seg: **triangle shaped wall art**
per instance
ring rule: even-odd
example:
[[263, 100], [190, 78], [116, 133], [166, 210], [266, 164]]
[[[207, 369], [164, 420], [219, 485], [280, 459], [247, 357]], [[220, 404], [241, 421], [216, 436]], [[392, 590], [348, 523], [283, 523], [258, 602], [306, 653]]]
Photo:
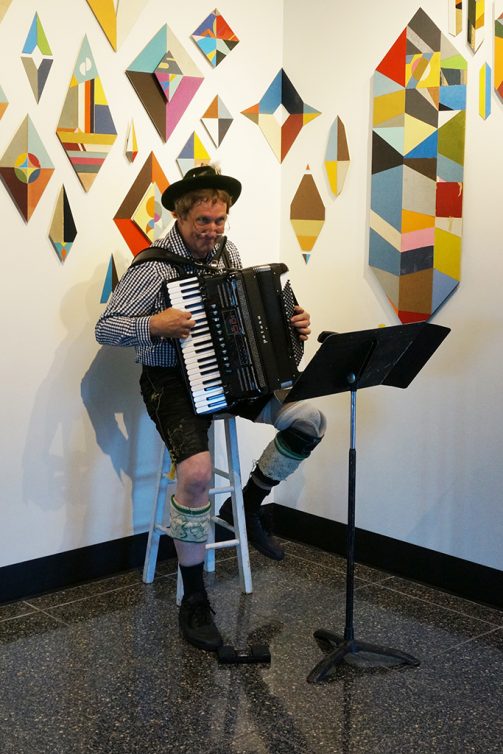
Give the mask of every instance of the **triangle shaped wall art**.
[[484, 36], [485, 12], [485, 0], [468, 0], [467, 21], [467, 38], [468, 44], [472, 51], [475, 53], [483, 42]]
[[203, 80], [202, 74], [182, 46], [169, 27], [165, 25], [156, 34], [126, 70], [126, 74], [163, 141], [167, 141], [190, 103]]
[[228, 131], [233, 121], [232, 116], [223, 102], [221, 98], [217, 94], [203, 115], [201, 121], [215, 146], [219, 147]]
[[329, 131], [328, 142], [326, 151], [324, 164], [327, 176], [332, 193], [336, 196], [340, 194], [343, 188], [349, 167], [350, 162], [350, 158], [344, 122], [337, 116]]
[[494, 89], [499, 96], [503, 101], [503, 13], [495, 19], [494, 24]]
[[25, 221], [29, 221], [41, 198], [54, 171], [54, 166], [29, 116], [27, 115], [0, 160], [0, 177], [7, 189], [12, 199]]
[[117, 134], [108, 103], [94, 60], [87, 37], [84, 37], [60, 117], [56, 132], [59, 139], [84, 189], [88, 191], [92, 185], [108, 154], [116, 139]]
[[369, 263], [400, 320], [404, 323], [427, 320], [457, 287], [460, 281], [467, 68], [467, 62], [421, 8], [414, 16], [377, 67], [373, 79], [373, 113]]
[[204, 146], [196, 132], [193, 132], [184, 146], [177, 159], [177, 163], [183, 177], [189, 169], [204, 165], [208, 165], [211, 161], [211, 157]]
[[115, 51], [118, 49], [135, 24], [139, 15], [147, 3], [147, 0], [86, 0], [89, 6], [108, 40]]
[[290, 208], [290, 218], [293, 229], [303, 254], [304, 260], [307, 264], [310, 258], [310, 254], [317, 240], [325, 221], [325, 208], [322, 199], [308, 165], [292, 200]]
[[135, 255], [161, 237], [171, 222], [172, 216], [170, 212], [164, 208], [161, 202], [162, 193], [168, 187], [169, 183], [153, 152], [151, 152], [144, 164], [114, 217], [114, 221], [131, 251]]
[[125, 153], [128, 161], [132, 163], [136, 159], [138, 152], [138, 147], [134, 121], [132, 121], [129, 129], [127, 137]]
[[220, 64], [239, 42], [239, 40], [219, 11], [215, 9], [200, 25], [192, 34], [192, 38], [210, 63], [214, 67]]
[[34, 95], [37, 102], [39, 101], [47, 80], [48, 75], [53, 63], [53, 58], [52, 51], [37, 12], [34, 17], [22, 51], [21, 59]]
[[118, 276], [114, 258], [111, 254], [104, 283], [100, 300], [100, 303], [104, 304], [108, 302], [111, 294], [117, 285], [118, 281]]
[[280, 70], [258, 103], [244, 110], [242, 114], [258, 125], [280, 163], [283, 161], [303, 127], [320, 115], [320, 111], [304, 103], [299, 94], [283, 69]]
[[59, 193], [54, 214], [49, 233], [49, 237], [52, 244], [61, 263], [64, 263], [71, 249], [77, 234], [77, 231], [64, 185]]
[[4, 92], [2, 87], [0, 85], [0, 120], [1, 120], [7, 108], [9, 103], [7, 98]]

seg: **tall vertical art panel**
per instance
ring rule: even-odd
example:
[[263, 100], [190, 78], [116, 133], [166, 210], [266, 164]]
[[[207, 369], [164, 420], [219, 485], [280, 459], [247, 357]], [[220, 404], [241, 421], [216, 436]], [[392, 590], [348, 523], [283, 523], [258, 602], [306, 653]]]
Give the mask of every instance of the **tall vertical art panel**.
[[485, 8], [485, 0], [468, 0], [467, 23], [467, 40], [469, 45], [473, 52], [476, 52], [482, 43], [484, 38]]
[[373, 127], [369, 263], [399, 318], [403, 323], [427, 320], [459, 284], [460, 276], [467, 61], [420, 8], [377, 67], [373, 80]]
[[21, 59], [37, 102], [39, 101], [47, 80], [48, 75], [53, 63], [52, 51], [37, 12], [34, 17], [22, 51]]
[[292, 226], [302, 252], [305, 263], [308, 263], [314, 246], [325, 222], [325, 207], [311, 172], [308, 164], [290, 205], [290, 218]]
[[117, 134], [108, 103], [94, 60], [87, 37], [84, 37], [60, 117], [56, 133], [82, 185], [86, 191], [90, 189], [110, 150], [116, 140]]
[[9, 103], [7, 98], [1, 86], [0, 87], [0, 121], [3, 116], [7, 108]]
[[495, 19], [494, 26], [494, 89], [502, 100], [503, 98], [503, 13]]

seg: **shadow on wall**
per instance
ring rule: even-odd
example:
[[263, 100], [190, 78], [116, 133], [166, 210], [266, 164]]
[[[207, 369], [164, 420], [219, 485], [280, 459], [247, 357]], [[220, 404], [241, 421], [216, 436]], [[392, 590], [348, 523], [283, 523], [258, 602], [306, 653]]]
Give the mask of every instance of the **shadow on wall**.
[[[103, 524], [107, 517], [107, 505], [110, 510], [110, 531], [127, 533], [144, 531], [148, 527], [159, 464], [160, 443], [154, 427], [146, 413], [139, 391], [139, 366], [135, 364], [133, 349], [101, 348], [96, 352], [97, 345], [94, 338], [97, 293], [92, 282], [73, 287], [62, 300], [59, 311], [66, 333], [55, 352], [53, 360], [32, 401], [32, 410], [22, 463], [24, 502], [52, 512], [67, 507], [66, 526], [73, 528], [69, 539], [87, 544], [89, 533], [96, 540], [95, 526]], [[109, 505], [111, 496], [122, 496], [128, 504], [123, 506], [121, 520], [117, 521], [117, 506]], [[95, 443], [110, 460], [117, 479], [115, 484], [97, 448]], [[94, 519], [98, 505], [100, 509], [100, 524]]]

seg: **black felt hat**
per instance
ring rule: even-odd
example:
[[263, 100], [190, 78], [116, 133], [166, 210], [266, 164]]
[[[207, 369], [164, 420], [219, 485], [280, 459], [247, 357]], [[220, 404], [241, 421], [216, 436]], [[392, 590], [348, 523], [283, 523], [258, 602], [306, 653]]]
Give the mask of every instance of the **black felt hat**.
[[226, 191], [231, 196], [233, 204], [236, 202], [240, 195], [242, 187], [241, 183], [236, 179], [229, 176], [221, 175], [212, 166], [206, 165], [193, 168], [188, 171], [182, 179], [173, 183], [163, 192], [161, 200], [163, 205], [169, 210], [173, 211], [176, 200], [182, 196], [192, 191], [196, 191], [209, 188]]

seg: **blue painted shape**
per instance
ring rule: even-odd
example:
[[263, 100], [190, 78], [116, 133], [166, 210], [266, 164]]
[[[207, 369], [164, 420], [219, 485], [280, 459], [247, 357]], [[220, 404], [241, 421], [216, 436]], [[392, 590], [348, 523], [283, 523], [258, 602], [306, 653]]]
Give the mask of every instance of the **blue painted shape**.
[[433, 270], [432, 301], [432, 314], [459, 285], [459, 281], [434, 269]]
[[371, 207], [373, 211], [385, 220], [396, 229], [401, 231], [402, 206], [403, 182], [403, 165], [377, 173], [372, 176], [371, 198]]
[[408, 158], [433, 158], [437, 157], [438, 145], [438, 132], [437, 130], [415, 147], [405, 156]]
[[440, 104], [445, 106], [452, 110], [466, 110], [466, 85], [451, 85], [449, 86], [440, 86]]
[[100, 303], [106, 303], [111, 295], [113, 288], [113, 272], [114, 268], [113, 261], [113, 256], [111, 255], [109, 262], [101, 297]]
[[394, 81], [380, 72], [375, 72], [373, 79], [373, 89], [374, 97], [392, 93], [403, 90], [403, 86]]
[[260, 101], [260, 113], [266, 114], [270, 114], [274, 113], [282, 101], [282, 78], [283, 70], [281, 69], [276, 76], [263, 96]]
[[443, 181], [458, 183], [463, 182], [464, 166], [439, 154], [437, 160], [437, 176]]
[[164, 25], [150, 41], [142, 51], [128, 67], [128, 70], [138, 72], [153, 72], [157, 67], [167, 50], [167, 25]]
[[383, 270], [397, 276], [400, 276], [401, 258], [401, 253], [375, 231], [371, 227], [369, 241], [369, 262], [370, 266]]

